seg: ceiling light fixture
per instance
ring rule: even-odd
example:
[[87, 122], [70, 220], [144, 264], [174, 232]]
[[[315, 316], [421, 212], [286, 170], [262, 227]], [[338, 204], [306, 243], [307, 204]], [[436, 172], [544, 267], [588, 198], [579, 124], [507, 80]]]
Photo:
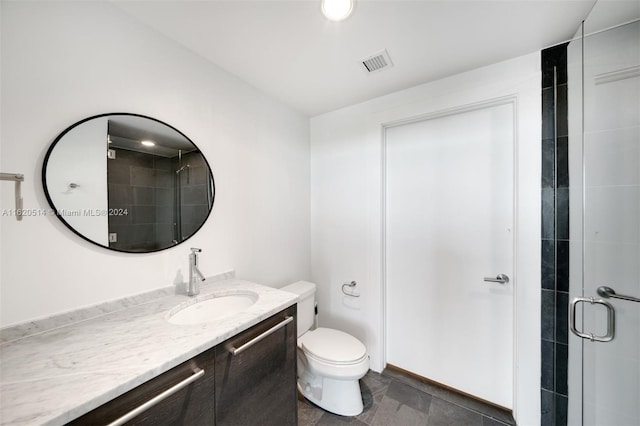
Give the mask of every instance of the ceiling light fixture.
[[148, 140], [144, 140], [140, 142], [142, 143], [141, 144], [145, 146], [155, 146], [155, 142]]
[[332, 21], [341, 21], [349, 17], [353, 10], [355, 0], [322, 0], [321, 4], [322, 6], [322, 11], [326, 18]]

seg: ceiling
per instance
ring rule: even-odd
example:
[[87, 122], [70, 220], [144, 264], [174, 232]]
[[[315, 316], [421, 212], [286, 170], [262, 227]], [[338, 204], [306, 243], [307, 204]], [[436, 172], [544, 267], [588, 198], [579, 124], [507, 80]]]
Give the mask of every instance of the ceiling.
[[[195, 150], [196, 148], [188, 138], [172, 127], [162, 122], [142, 116], [119, 114], [113, 114], [108, 116], [108, 131], [111, 143], [110, 147], [126, 149], [132, 151], [143, 152], [159, 156], [171, 158], [180, 155], [180, 151], [187, 153]], [[149, 140], [155, 142], [154, 146], [148, 147], [140, 144], [144, 140]]]
[[[347, 20], [337, 23], [327, 21], [321, 13], [320, 0], [256, 0], [252, 1], [186, 0], [114, 0], [115, 4], [130, 15], [273, 97], [308, 115], [313, 116], [437, 79], [533, 52], [571, 39], [596, 0], [508, 0], [488, 1], [480, 0], [412, 1], [390, 0], [358, 0], [353, 14]], [[383, 49], [387, 50], [394, 66], [376, 73], [367, 73], [362, 66], [360, 60]]]

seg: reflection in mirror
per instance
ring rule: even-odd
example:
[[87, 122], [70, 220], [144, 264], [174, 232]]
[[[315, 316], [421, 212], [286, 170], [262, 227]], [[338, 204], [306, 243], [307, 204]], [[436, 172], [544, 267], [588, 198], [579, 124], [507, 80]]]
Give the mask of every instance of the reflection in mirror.
[[150, 252], [164, 249], [180, 243], [190, 237], [204, 224], [213, 206], [214, 194], [213, 176], [206, 160], [195, 145], [183, 134], [171, 126], [151, 118], [133, 114], [119, 113], [91, 117], [73, 125], [58, 136], [47, 153], [43, 168], [43, 182], [47, 198], [59, 218], [78, 235], [100, 246], [124, 252]]

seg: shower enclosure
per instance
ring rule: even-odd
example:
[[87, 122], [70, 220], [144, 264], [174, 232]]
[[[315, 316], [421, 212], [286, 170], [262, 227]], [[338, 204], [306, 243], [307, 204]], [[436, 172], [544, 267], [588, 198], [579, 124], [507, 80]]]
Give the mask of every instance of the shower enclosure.
[[572, 333], [569, 337], [568, 385], [569, 389], [568, 425], [640, 425], [640, 295], [640, 2], [607, 2], [599, 1], [567, 49], [568, 66], [570, 218], [570, 289], [569, 324]]
[[173, 229], [173, 244], [177, 244], [196, 232], [206, 218], [213, 201], [213, 187], [209, 178], [208, 167], [200, 151], [185, 153], [179, 151], [177, 156], [173, 158], [175, 171], [174, 194], [174, 213], [172, 225]]
[[[177, 245], [191, 236], [205, 223], [213, 204], [214, 194], [213, 176], [204, 156], [193, 143], [174, 129], [156, 121], [145, 118], [114, 114], [108, 120], [108, 144], [107, 177], [109, 214], [108, 218], [109, 248], [129, 252], [146, 252], [160, 250]], [[154, 141], [149, 145], [144, 145], [141, 141], [146, 140]]]

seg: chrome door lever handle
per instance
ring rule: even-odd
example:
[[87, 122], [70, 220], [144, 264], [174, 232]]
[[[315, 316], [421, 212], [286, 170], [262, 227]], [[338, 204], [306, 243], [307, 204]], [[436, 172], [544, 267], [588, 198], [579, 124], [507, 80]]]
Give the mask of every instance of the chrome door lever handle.
[[485, 277], [484, 280], [486, 282], [493, 282], [498, 283], [505, 284], [509, 283], [509, 277], [505, 274], [500, 274], [495, 277], [496, 278], [489, 277]]

